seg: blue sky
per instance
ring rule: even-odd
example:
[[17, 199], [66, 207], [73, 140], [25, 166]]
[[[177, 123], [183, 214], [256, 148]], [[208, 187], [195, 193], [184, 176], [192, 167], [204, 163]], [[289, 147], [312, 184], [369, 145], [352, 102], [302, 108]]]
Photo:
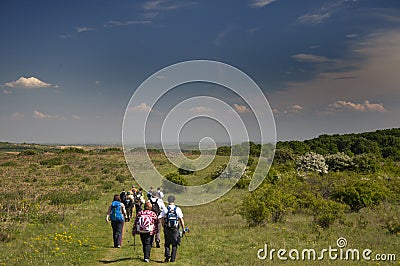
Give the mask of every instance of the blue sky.
[[[204, 59], [220, 61], [237, 67], [253, 78], [264, 92], [274, 113], [278, 140], [313, 138], [321, 134], [359, 132], [400, 126], [400, 1], [380, 1], [356, 0], [287, 1], [283, 0], [209, 1], [154, 0], [148, 1], [16, 1], [0, 1], [0, 32], [2, 39], [0, 46], [0, 141], [55, 143], [120, 143], [123, 117], [130, 98], [135, 90], [148, 76], [169, 65], [187, 60]], [[192, 94], [206, 93], [207, 89], [191, 86]], [[199, 112], [204, 111], [207, 106], [195, 106]], [[225, 98], [222, 91], [219, 96]]]

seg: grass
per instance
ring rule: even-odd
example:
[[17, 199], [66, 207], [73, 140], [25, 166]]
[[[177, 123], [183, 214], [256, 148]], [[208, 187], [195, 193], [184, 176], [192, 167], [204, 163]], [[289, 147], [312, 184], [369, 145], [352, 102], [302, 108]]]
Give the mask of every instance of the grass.
[[[0, 153], [0, 176], [1, 180], [0, 195], [0, 251], [0, 265], [63, 265], [102, 265], [106, 264], [119, 265], [140, 265], [142, 256], [140, 240], [136, 235], [136, 246], [133, 246], [134, 240], [131, 234], [132, 222], [125, 223], [123, 245], [121, 249], [112, 249], [111, 226], [105, 220], [105, 214], [115, 192], [120, 192], [123, 187], [128, 188], [135, 183], [126, 166], [122, 152], [112, 150], [99, 152], [68, 152], [52, 154], [39, 153], [27, 156], [21, 156], [14, 154]], [[194, 207], [182, 207], [185, 217], [185, 222], [191, 231], [182, 239], [175, 265], [263, 265], [267, 264], [314, 265], [364, 265], [366, 261], [334, 261], [328, 260], [312, 262], [308, 261], [279, 261], [276, 256], [272, 262], [268, 259], [264, 260], [257, 259], [257, 251], [267, 244], [270, 249], [308, 249], [313, 248], [318, 251], [324, 248], [336, 247], [336, 240], [340, 237], [347, 238], [348, 248], [371, 249], [375, 253], [393, 253], [397, 255], [397, 264], [400, 259], [400, 233], [390, 234], [384, 226], [386, 220], [400, 217], [398, 205], [384, 203], [372, 208], [364, 208], [358, 213], [348, 213], [342, 221], [327, 229], [323, 229], [315, 226], [310, 215], [300, 212], [287, 214], [283, 223], [269, 223], [250, 228], [247, 223], [238, 213], [238, 208], [247, 193], [245, 189], [233, 189], [228, 193], [212, 203]], [[227, 161], [225, 157], [217, 157], [210, 168], [185, 176], [191, 185], [202, 184], [217, 166]], [[166, 173], [177, 170], [160, 155], [155, 159], [160, 171]], [[150, 265], [158, 265], [163, 259], [163, 249], [152, 249]], [[51, 167], [47, 164], [39, 164], [44, 161], [51, 162]], [[376, 261], [369, 264], [376, 265]], [[396, 264], [388, 262], [382, 264]]]

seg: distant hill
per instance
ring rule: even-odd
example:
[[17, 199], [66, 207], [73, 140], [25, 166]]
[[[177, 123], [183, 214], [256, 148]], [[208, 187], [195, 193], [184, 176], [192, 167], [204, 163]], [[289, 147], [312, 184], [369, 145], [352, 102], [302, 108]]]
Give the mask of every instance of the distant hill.
[[325, 155], [326, 154], [333, 154], [339, 152], [343, 152], [349, 155], [353, 155], [366, 153], [370, 153], [376, 156], [381, 156], [384, 158], [391, 158], [396, 160], [400, 160], [400, 128], [395, 128], [391, 129], [379, 130], [373, 132], [369, 132], [348, 134], [338, 135], [340, 134], [328, 135], [322, 135], [313, 139], [302, 141], [286, 141], [277, 143], [277, 149], [289, 149], [298, 154], [303, 154], [310, 151]]

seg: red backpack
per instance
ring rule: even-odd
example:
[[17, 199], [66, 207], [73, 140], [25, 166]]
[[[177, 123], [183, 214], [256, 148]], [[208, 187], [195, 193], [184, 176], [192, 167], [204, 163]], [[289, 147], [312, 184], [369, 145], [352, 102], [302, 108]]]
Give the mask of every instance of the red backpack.
[[155, 226], [154, 224], [152, 212], [143, 212], [138, 216], [138, 220], [136, 226], [137, 232], [142, 233], [149, 233], [153, 231]]

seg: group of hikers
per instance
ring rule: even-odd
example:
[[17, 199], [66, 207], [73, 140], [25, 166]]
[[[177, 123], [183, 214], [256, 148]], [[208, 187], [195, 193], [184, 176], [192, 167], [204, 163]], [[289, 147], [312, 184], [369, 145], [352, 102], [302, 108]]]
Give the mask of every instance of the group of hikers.
[[156, 191], [151, 187], [146, 195], [147, 201], [144, 197], [142, 188], [137, 189], [132, 185], [132, 189], [128, 191], [123, 190], [120, 194], [115, 194], [112, 202], [108, 209], [106, 220], [108, 223], [111, 219], [111, 224], [113, 231], [113, 240], [115, 249], [122, 247], [122, 237], [124, 222], [131, 222], [133, 209], [135, 207], [136, 214], [131, 234], [135, 237], [139, 233], [143, 247], [144, 261], [149, 263], [151, 248], [153, 247], [160, 248], [161, 239], [160, 238], [161, 229], [163, 226], [164, 232], [164, 238], [165, 258], [164, 262], [173, 262], [176, 260], [177, 248], [181, 241], [181, 237], [189, 229], [185, 228], [182, 210], [175, 205], [175, 196], [171, 195], [167, 197], [168, 206], [165, 206], [163, 201], [164, 195], [159, 187]]

